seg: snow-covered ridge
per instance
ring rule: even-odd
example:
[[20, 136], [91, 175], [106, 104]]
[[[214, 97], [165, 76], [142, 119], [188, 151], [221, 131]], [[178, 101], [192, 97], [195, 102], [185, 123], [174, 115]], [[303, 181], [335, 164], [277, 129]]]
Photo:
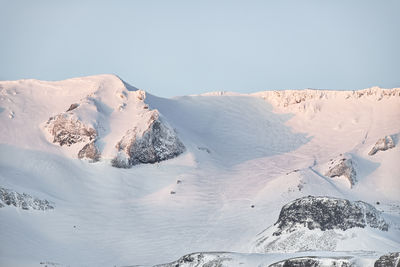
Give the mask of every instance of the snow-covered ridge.
[[250, 95], [261, 97], [270, 102], [278, 106], [286, 107], [292, 105], [299, 104], [307, 101], [314, 100], [318, 100], [341, 99], [345, 100], [356, 99], [369, 99], [379, 101], [385, 98], [389, 98], [394, 97], [400, 98], [400, 88], [386, 89], [378, 87], [367, 88], [367, 89], [347, 91], [327, 90], [308, 89], [302, 90], [292, 90], [272, 91], [268, 91], [258, 92]]
[[[153, 125], [158, 125], [161, 130], [151, 136], [154, 142], [141, 143], [141, 149], [157, 152], [148, 160], [142, 158], [134, 163], [152, 163], [170, 158], [181, 154], [184, 149], [175, 132], [162, 117], [158, 110], [151, 110], [145, 101], [146, 97], [146, 92], [133, 87], [124, 82], [118, 77], [114, 75], [100, 75], [55, 82], [45, 82], [34, 80], [24, 80], [12, 82], [0, 82], [2, 110], [8, 109], [12, 121], [6, 120], [10, 125], [9, 129], [15, 129], [14, 122], [21, 122], [20, 115], [30, 116], [29, 121], [32, 122], [31, 129], [27, 129], [26, 134], [40, 125], [48, 142], [59, 145], [64, 153], [73, 158], [86, 158], [92, 161], [97, 161], [102, 158], [108, 160], [119, 158], [125, 143], [129, 141], [129, 148], [149, 132], [155, 133], [148, 129], [154, 129]], [[27, 100], [31, 106], [32, 115], [21, 109], [27, 109], [26, 104]], [[46, 105], [39, 115], [36, 106]], [[125, 159], [131, 157], [127, 147]], [[42, 122], [38, 123], [39, 118], [47, 117]], [[24, 143], [19, 140], [13, 140], [19, 144]], [[176, 147], [180, 148], [170, 152], [169, 150]], [[157, 134], [164, 136], [163, 139], [158, 138]], [[131, 162], [125, 166], [135, 165]], [[31, 142], [28, 146], [36, 146]], [[19, 100], [26, 103], [18, 104]], [[112, 164], [116, 166], [123, 166], [120, 164]]]

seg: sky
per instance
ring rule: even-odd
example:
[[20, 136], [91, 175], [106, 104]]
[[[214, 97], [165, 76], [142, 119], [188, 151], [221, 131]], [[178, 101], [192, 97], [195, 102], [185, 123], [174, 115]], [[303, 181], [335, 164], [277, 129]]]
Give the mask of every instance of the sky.
[[59, 80], [76, 77], [108, 73], [116, 74], [129, 84], [159, 96], [169, 97], [215, 91], [232, 91], [245, 93], [268, 90], [315, 88], [322, 89], [359, 89], [377, 86], [387, 88], [400, 87], [400, 1], [394, 0], [314, 0], [239, 1], [205, 0], [199, 1], [181, 0], [106, 1], [46, 0], [0, 0], [0, 80], [11, 80], [31, 78], [46, 80]]

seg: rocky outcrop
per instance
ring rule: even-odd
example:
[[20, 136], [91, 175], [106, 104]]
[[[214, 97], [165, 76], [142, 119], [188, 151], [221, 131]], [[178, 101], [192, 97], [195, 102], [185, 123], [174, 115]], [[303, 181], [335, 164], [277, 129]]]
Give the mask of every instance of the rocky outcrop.
[[69, 147], [74, 146], [74, 153], [77, 153], [78, 159], [87, 159], [91, 162], [97, 162], [100, 158], [100, 152], [95, 142], [98, 138], [98, 132], [91, 124], [86, 123], [82, 120], [79, 112], [84, 111], [83, 113], [87, 113], [88, 109], [91, 113], [98, 112], [98, 105], [101, 105], [94, 99], [89, 97], [81, 104], [75, 103], [71, 104], [67, 111], [52, 117], [44, 124], [44, 128], [50, 135], [49, 141], [60, 146], [67, 146]]
[[67, 112], [71, 111], [75, 109], [80, 105], [78, 103], [75, 103], [71, 104], [69, 108], [68, 108], [66, 112]]
[[209, 252], [205, 253], [194, 253], [186, 255], [182, 257], [176, 261], [170, 263], [153, 266], [156, 267], [195, 267], [199, 266], [210, 267], [225, 267], [231, 266], [230, 263], [232, 258], [228, 256], [230, 253], [218, 252]]
[[275, 224], [277, 228], [273, 235], [278, 236], [284, 233], [290, 233], [302, 227], [305, 227], [311, 230], [318, 229], [324, 231], [333, 229], [337, 229], [345, 231], [351, 228], [358, 227], [363, 228], [367, 226], [378, 229], [383, 231], [387, 231], [389, 226], [381, 216], [381, 213], [369, 204], [361, 201], [352, 202], [348, 200], [329, 197], [318, 197], [308, 196], [296, 200], [284, 206], [281, 210], [278, 220]]
[[184, 152], [185, 148], [183, 144], [179, 139], [174, 130], [159, 118], [158, 112], [154, 111], [149, 121], [147, 129], [142, 133], [136, 128], [129, 130], [126, 134], [116, 146], [118, 153], [116, 157], [112, 161], [113, 167], [126, 168], [142, 163], [154, 163], [173, 158]]
[[271, 267], [329, 267], [333, 266], [338, 267], [347, 267], [354, 266], [349, 258], [330, 258], [308, 257], [299, 257], [297, 258], [292, 258], [277, 262], [270, 265], [268, 266]]
[[351, 186], [354, 186], [357, 180], [357, 175], [355, 167], [355, 164], [351, 157], [347, 156], [348, 157], [340, 157], [336, 159], [331, 159], [329, 163], [328, 164], [328, 170], [324, 175], [329, 177], [332, 178], [343, 176], [349, 181]]
[[84, 146], [78, 153], [78, 158], [83, 159], [87, 159], [91, 162], [95, 162], [99, 161], [100, 157], [100, 153], [96, 145], [95, 146], [95, 141], [92, 141]]
[[357, 232], [362, 231], [362, 228], [369, 227], [384, 231], [388, 231], [389, 225], [383, 218], [382, 214], [372, 206], [367, 203], [360, 201], [353, 202], [348, 200], [329, 197], [317, 197], [310, 196], [297, 199], [283, 206], [276, 223], [259, 234], [255, 242], [254, 251], [263, 253], [268, 252], [291, 252], [317, 250], [330, 251], [336, 250], [338, 244], [347, 239], [354, 239], [357, 243]]
[[46, 123], [45, 127], [52, 136], [53, 138], [53, 143], [57, 143], [61, 146], [65, 145], [70, 146], [77, 143], [86, 143], [96, 139], [97, 135], [97, 131], [92, 127], [86, 125], [81, 121], [77, 117], [70, 113], [62, 113], [50, 118]]
[[45, 210], [54, 209], [54, 208], [50, 203], [49, 201], [45, 200], [41, 200], [35, 197], [33, 197], [25, 193], [19, 193], [12, 190], [0, 187], [0, 208], [5, 206], [6, 205], [11, 205], [24, 210]]
[[371, 156], [376, 154], [379, 151], [385, 151], [387, 150], [395, 147], [395, 144], [392, 136], [388, 135], [383, 138], [379, 139], [371, 150], [371, 151], [367, 154]]
[[394, 252], [396, 253], [391, 253], [383, 255], [374, 263], [374, 267], [400, 267], [400, 252]]
[[[71, 147], [66, 149], [67, 153], [75, 155], [80, 159], [86, 159], [90, 162], [96, 162], [102, 157], [110, 159], [113, 167], [128, 168], [134, 165], [144, 163], [154, 163], [173, 158], [182, 153], [186, 149], [175, 132], [160, 116], [158, 110], [150, 110], [148, 105], [144, 102], [146, 95], [144, 91], [139, 90], [132, 92], [126, 90], [117, 90], [112, 101], [107, 102], [99, 96], [94, 94], [87, 96], [78, 103], [71, 104], [67, 111], [50, 118], [44, 125], [46, 135], [49, 141], [57, 145]], [[112, 113], [117, 121], [126, 121], [126, 123], [119, 123], [115, 125], [109, 121]], [[102, 139], [111, 132], [113, 133], [111, 139]], [[110, 129], [111, 124], [116, 128]], [[115, 144], [116, 152], [112, 148]], [[118, 141], [118, 135], [122, 137]], [[101, 149], [97, 144], [101, 144]]]

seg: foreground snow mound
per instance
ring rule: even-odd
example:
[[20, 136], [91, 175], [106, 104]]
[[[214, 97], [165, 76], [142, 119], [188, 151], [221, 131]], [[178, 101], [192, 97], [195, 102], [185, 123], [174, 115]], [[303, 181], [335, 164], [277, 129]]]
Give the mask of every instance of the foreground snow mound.
[[[348, 252], [332, 252], [328, 254], [325, 252], [312, 252], [292, 253], [288, 254], [284, 253], [252, 254], [225, 252], [200, 252], [188, 254], [173, 262], [164, 264], [156, 265], [153, 267], [234, 267], [238, 266], [255, 267], [333, 267], [331, 266], [341, 267], [360, 266], [358, 267], [373, 266], [377, 256], [375, 253], [367, 252], [360, 252], [356, 253]], [[395, 266], [394, 265], [387, 265], [378, 265], [381, 266]]]
[[[194, 253], [186, 255], [182, 257], [176, 261], [170, 263], [157, 265], [153, 267], [195, 267], [199, 266], [218, 267], [225, 267], [232, 266], [232, 257], [230, 257], [229, 253], [219, 252], [209, 252], [205, 253], [201, 252], [202, 253]], [[235, 266], [238, 264], [234, 264]]]
[[393, 136], [388, 135], [383, 138], [379, 139], [371, 150], [371, 151], [367, 154], [371, 156], [376, 154], [379, 151], [385, 151], [387, 150], [395, 147], [394, 141], [392, 137]]
[[159, 119], [159, 114], [156, 110], [152, 112], [147, 124], [148, 128], [141, 133], [136, 127], [132, 129], [128, 130], [116, 147], [118, 150], [118, 154], [112, 161], [112, 165], [115, 167], [124, 168], [128, 168], [134, 165], [142, 163], [154, 163], [173, 158], [184, 152], [185, 148], [182, 142], [178, 138], [175, 131], [167, 124]]
[[329, 267], [333, 266], [342, 267], [346, 267], [355, 266], [352, 262], [352, 258], [330, 258], [308, 257], [299, 257], [297, 258], [292, 258], [271, 264], [269, 267]]
[[26, 210], [46, 210], [55, 208], [50, 204], [50, 202], [46, 200], [41, 200], [35, 197], [33, 197], [25, 193], [19, 193], [15, 191], [1, 187], [0, 188], [0, 208], [5, 207], [5, 205], [12, 205], [18, 208], [20, 208]]
[[308, 196], [296, 200], [287, 204], [282, 208], [277, 222], [272, 226], [260, 234], [261, 236], [256, 242], [255, 250], [259, 252], [272, 251], [294, 251], [317, 250], [335, 250], [339, 240], [343, 240], [355, 237], [354, 233], [348, 234], [345, 231], [355, 228], [364, 228], [368, 226], [383, 231], [388, 231], [389, 227], [388, 223], [382, 218], [381, 213], [369, 204], [362, 201], [357, 201], [353, 202], [348, 200], [329, 197], [318, 197]]
[[391, 253], [383, 255], [375, 262], [374, 267], [400, 267], [400, 252], [394, 252], [396, 253]]

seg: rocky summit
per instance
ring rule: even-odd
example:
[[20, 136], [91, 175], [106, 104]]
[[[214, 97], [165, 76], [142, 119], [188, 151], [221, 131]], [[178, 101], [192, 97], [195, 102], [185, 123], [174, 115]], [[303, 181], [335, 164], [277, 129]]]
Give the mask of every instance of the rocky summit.
[[358, 227], [363, 228], [367, 226], [384, 231], [388, 230], [389, 226], [381, 216], [379, 211], [375, 209], [372, 205], [362, 201], [353, 202], [348, 200], [329, 197], [319, 197], [310, 196], [297, 199], [289, 203], [282, 207], [278, 220], [275, 224], [279, 229], [272, 234], [278, 236], [284, 233], [289, 233], [294, 231], [301, 227], [305, 227], [311, 230], [318, 229], [323, 231], [332, 229], [347, 230], [351, 228]]

